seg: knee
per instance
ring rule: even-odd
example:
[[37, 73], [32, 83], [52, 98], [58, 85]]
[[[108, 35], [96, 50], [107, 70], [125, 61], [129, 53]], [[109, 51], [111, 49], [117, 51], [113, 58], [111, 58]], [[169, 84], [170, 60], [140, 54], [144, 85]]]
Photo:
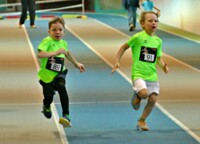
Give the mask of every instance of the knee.
[[65, 79], [61, 78], [57, 78], [54, 83], [54, 89], [57, 90], [63, 89], [65, 86]]
[[143, 99], [146, 99], [148, 96], [148, 90], [147, 89], [143, 89], [138, 92], [138, 96]]
[[157, 100], [157, 94], [156, 93], [152, 93], [149, 97], [148, 102], [149, 103], [153, 105], [155, 105], [155, 104]]

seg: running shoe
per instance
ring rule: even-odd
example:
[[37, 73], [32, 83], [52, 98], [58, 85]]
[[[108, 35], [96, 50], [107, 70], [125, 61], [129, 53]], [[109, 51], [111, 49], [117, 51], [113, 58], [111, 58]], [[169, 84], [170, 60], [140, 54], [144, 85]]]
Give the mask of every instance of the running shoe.
[[132, 107], [136, 110], [138, 110], [140, 108], [141, 98], [137, 98], [139, 97], [135, 94], [134, 94], [131, 100]]
[[46, 118], [50, 119], [52, 115], [51, 108], [50, 107], [48, 108], [43, 105], [43, 111], [42, 112]]
[[31, 28], [36, 28], [36, 25], [30, 25]]
[[19, 26], [17, 27], [22, 28], [23, 24], [19, 24]]
[[138, 120], [137, 127], [136, 125], [137, 130], [146, 131], [150, 130], [149, 129], [149, 128], [144, 120]]
[[129, 32], [130, 31], [134, 31], [135, 30], [135, 26], [132, 24], [130, 24]]
[[59, 121], [60, 124], [64, 126], [62, 127], [68, 128], [66, 127], [71, 127], [72, 125], [71, 124], [69, 115], [62, 115], [64, 116], [60, 118]]

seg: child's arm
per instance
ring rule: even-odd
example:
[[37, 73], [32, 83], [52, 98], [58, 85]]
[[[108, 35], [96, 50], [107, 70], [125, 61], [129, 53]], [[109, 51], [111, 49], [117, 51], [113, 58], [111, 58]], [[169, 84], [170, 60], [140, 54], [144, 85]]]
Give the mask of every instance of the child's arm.
[[71, 62], [73, 63], [75, 67], [79, 69], [81, 73], [82, 72], [85, 71], [84, 65], [80, 63], [71, 55], [70, 51], [67, 51], [65, 54], [66, 58]]
[[167, 65], [162, 58], [163, 57], [158, 57], [157, 59], [157, 63], [165, 73], [168, 73], [169, 71], [169, 69]]
[[66, 53], [65, 49], [62, 48], [60, 49], [59, 50], [54, 52], [50, 52], [38, 50], [38, 55], [37, 53], [38, 58], [45, 58], [54, 57], [61, 54], [66, 54]]
[[160, 8], [159, 10], [155, 5], [154, 8], [157, 12], [156, 12], [158, 16], [159, 18], [161, 14], [160, 12]]
[[47, 52], [39, 50], [37, 55], [39, 59], [40, 58], [44, 58], [55, 57], [57, 54], [57, 52]]
[[113, 66], [111, 73], [113, 73], [117, 70], [116, 69], [120, 67], [120, 64], [119, 63], [121, 58], [124, 53], [129, 47], [129, 46], [126, 42], [125, 44], [121, 46], [117, 54], [116, 61], [115, 59], [115, 64]]
[[155, 5], [154, 8], [158, 13], [160, 10], [161, 9], [158, 9]]

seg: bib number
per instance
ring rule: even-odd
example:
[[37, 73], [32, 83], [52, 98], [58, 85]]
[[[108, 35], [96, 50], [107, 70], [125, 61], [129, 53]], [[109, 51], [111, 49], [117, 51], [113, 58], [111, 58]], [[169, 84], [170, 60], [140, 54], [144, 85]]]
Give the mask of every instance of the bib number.
[[157, 51], [157, 49], [155, 48], [141, 47], [140, 58], [139, 58], [141, 61], [153, 63], [156, 61]]
[[60, 72], [61, 71], [62, 65], [61, 64], [53, 63], [52, 62], [50, 69], [56, 71]]
[[152, 61], [150, 62], [154, 61], [154, 57], [156, 57], [152, 54], [145, 54], [144, 59], [144, 60], [148, 61]]
[[64, 58], [54, 57], [52, 57], [48, 59], [47, 63], [46, 68], [53, 71], [60, 72], [62, 71], [64, 63]]

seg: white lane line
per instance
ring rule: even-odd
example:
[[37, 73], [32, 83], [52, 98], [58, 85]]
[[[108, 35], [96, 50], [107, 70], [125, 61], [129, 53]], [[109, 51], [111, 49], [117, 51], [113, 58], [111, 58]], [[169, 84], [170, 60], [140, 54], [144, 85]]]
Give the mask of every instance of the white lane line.
[[[86, 42], [79, 36], [74, 32], [66, 25], [65, 24], [65, 28], [69, 30], [67, 31], [69, 31], [83, 43], [92, 51], [106, 63], [111, 67], [112, 67], [112, 64], [105, 58], [93, 48], [92, 47], [91, 45], [90, 45]], [[117, 69], [117, 70], [128, 82], [132, 82], [131, 81], [128, 77], [126, 77], [124, 73]]]
[[[172, 32], [174, 31], [167, 30], [163, 28], [158, 27], [160, 28], [158, 29], [167, 33], [173, 34], [174, 35], [188, 40], [191, 41], [198, 43], [200, 43], [200, 41], [196, 40], [193, 39], [183, 35]], [[128, 19], [129, 18], [125, 15], [115, 14], [108, 14], [111, 15], [123, 17]], [[137, 21], [138, 22], [139, 22], [138, 18]]]
[[199, 143], [200, 143], [200, 137], [197, 135], [186, 126], [173, 116], [166, 110], [158, 103], [155, 105], [166, 115], [179, 126], [190, 135]]
[[[66, 136], [64, 135], [66, 135], [62, 126], [58, 123], [58, 119], [59, 119], [58, 113], [57, 111], [54, 103], [52, 103], [52, 109], [54, 120], [56, 124], [58, 130], [60, 134], [61, 140], [63, 144], [69, 144], [69, 143]], [[30, 40], [29, 36], [25, 27], [23, 27], [24, 32], [30, 48], [31, 52], [32, 55], [35, 63], [36, 69], [39, 70], [39, 65], [38, 61], [36, 57], [36, 54], [35, 54], [33, 46]]]
[[191, 41], [198, 43], [200, 43], [200, 41], [189, 38], [189, 37], [178, 34], [175, 33], [169, 30], [164, 30], [166, 29], [159, 28], [160, 30], [174, 35], [188, 40]]
[[[197, 141], [200, 143], [200, 137], [199, 137], [187, 127], [183, 124], [177, 119], [174, 117], [161, 106], [160, 104], [156, 103], [156, 105], [161, 112], [162, 112], [173, 121], [178, 125], [190, 135]], [[66, 29], [67, 29], [83, 43], [98, 56], [106, 63], [111, 67], [112, 67], [112, 64], [105, 58], [99, 53], [89, 44], [85, 41], [73, 31], [66, 25], [65, 24]], [[200, 72], [200, 70], [197, 69], [189, 65], [174, 58], [168, 55], [165, 55], [174, 60], [175, 60], [181, 64], [182, 64], [198, 72]], [[99, 21], [95, 19], [96, 22], [98, 22], [103, 25], [123, 35], [127, 37], [131, 37], [123, 33], [118, 30], [115, 29], [110, 26]], [[120, 75], [132, 85], [132, 80], [127, 77], [122, 71], [118, 69], [117, 71], [118, 71]]]
[[[93, 101], [89, 102], [71, 102], [68, 104], [72, 105], [91, 104], [103, 104], [107, 103], [110, 104], [114, 103], [112, 104], [121, 103], [130, 103], [130, 101], [99, 101], [101, 102], [97, 101]], [[0, 104], [0, 106], [35, 106], [42, 105], [42, 103], [19, 103], [15, 104], [7, 103], [3, 103], [5, 104]], [[178, 103], [187, 102], [200, 102], [200, 101], [188, 99], [183, 100], [177, 99], [173, 100], [159, 100], [159, 102], [164, 102], [162, 103], [167, 102], [171, 102], [169, 103], [177, 102], [175, 103], [180, 102]], [[60, 104], [62, 103], [59, 102], [54, 102], [55, 105]], [[144, 102], [147, 100], [142, 100], [142, 102]]]
[[175, 61], [180, 64], [186, 66], [186, 67], [191, 69], [197, 72], [200, 72], [200, 70], [190, 65], [185, 63], [180, 60], [177, 59], [169, 55], [165, 54], [164, 55], [170, 59], [173, 59], [171, 60]]
[[[198, 72], [200, 72], [200, 70], [190, 65], [183, 62], [182, 61], [175, 58], [171, 56], [164, 53], [162, 54], [169, 58], [185, 66]], [[130, 38], [130, 36], [125, 34], [118, 30], [113, 28], [113, 27], [110, 26], [95, 19], [95, 21], [109, 28], [110, 29], [111, 29], [120, 34], [128, 38]]]

